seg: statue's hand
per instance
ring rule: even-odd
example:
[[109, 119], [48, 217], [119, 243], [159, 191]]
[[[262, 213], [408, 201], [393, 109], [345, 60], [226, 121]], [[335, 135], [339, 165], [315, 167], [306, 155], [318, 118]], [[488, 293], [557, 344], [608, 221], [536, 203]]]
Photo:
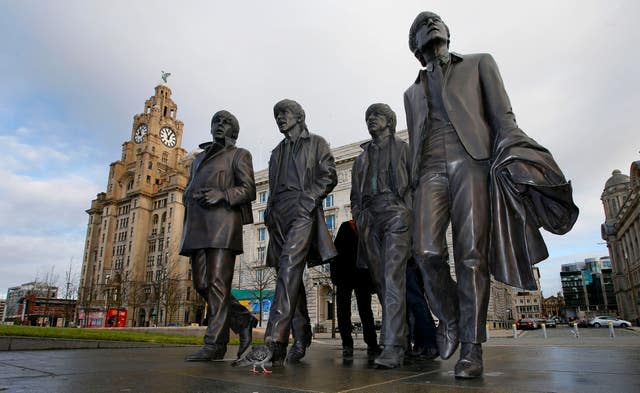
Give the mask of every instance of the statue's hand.
[[201, 196], [198, 200], [201, 205], [207, 207], [212, 206], [224, 200], [225, 195], [221, 190], [215, 189], [210, 189], [210, 190], [203, 192]]
[[193, 192], [190, 194], [192, 199], [198, 200], [202, 198], [206, 192], [210, 191], [212, 189], [208, 187], [205, 187]]

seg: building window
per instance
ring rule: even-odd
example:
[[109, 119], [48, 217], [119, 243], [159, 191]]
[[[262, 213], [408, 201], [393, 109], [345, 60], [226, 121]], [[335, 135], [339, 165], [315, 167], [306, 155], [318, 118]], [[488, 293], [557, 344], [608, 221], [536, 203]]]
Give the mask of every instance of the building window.
[[258, 261], [263, 262], [265, 259], [265, 247], [258, 247], [257, 250], [257, 257]]
[[333, 215], [329, 215], [325, 217], [325, 222], [329, 230], [335, 230], [335, 216]]
[[265, 209], [263, 209], [258, 211], [258, 222], [264, 222]]
[[324, 200], [324, 208], [329, 208], [334, 206], [334, 198], [332, 194], [328, 195], [327, 196]]
[[258, 229], [258, 241], [265, 241], [266, 239], [266, 228], [263, 227]]
[[263, 191], [259, 193], [259, 201], [260, 203], [264, 203], [267, 202], [268, 197], [268, 193], [267, 191]]

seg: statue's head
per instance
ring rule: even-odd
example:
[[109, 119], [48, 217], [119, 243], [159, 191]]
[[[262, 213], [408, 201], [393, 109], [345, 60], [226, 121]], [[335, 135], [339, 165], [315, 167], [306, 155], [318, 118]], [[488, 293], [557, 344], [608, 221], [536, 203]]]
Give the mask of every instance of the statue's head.
[[281, 132], [286, 133], [293, 129], [297, 124], [300, 128], [300, 130], [306, 130], [307, 128], [305, 121], [305, 113], [300, 104], [295, 101], [288, 99], [284, 99], [275, 104], [273, 111], [276, 122]]
[[234, 140], [237, 140], [239, 133], [239, 122], [235, 116], [226, 110], [221, 110], [214, 114], [211, 121], [211, 133], [215, 140], [222, 142], [227, 138]]
[[421, 52], [423, 48], [429, 45], [433, 45], [439, 42], [445, 42], [448, 48], [450, 41], [450, 32], [448, 27], [436, 13], [426, 11], [421, 13], [414, 19], [409, 32], [409, 47], [412, 52], [424, 67], [426, 63]]
[[395, 112], [391, 109], [389, 105], [382, 103], [375, 103], [368, 107], [365, 114], [365, 118], [369, 132], [373, 136], [377, 135], [387, 127], [393, 135], [396, 131], [396, 127], [397, 121]]

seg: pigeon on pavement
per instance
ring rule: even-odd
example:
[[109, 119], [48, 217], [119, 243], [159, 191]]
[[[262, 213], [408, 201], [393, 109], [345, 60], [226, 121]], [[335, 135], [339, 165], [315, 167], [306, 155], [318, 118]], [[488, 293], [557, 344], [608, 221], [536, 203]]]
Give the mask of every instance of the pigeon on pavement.
[[261, 367], [264, 374], [269, 374], [273, 372], [266, 369], [265, 364], [269, 363], [271, 359], [273, 354], [271, 350], [265, 345], [259, 345], [257, 346], [252, 346], [251, 351], [247, 351], [242, 357], [232, 363], [232, 366], [237, 367], [252, 365], [252, 373], [257, 373], [256, 369], [257, 365]]

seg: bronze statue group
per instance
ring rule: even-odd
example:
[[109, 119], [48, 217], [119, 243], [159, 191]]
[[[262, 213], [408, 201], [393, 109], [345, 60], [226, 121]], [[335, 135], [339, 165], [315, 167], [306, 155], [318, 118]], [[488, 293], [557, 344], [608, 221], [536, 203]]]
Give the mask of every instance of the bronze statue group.
[[[411, 353], [430, 358], [448, 359], [461, 347], [454, 373], [458, 378], [475, 378], [483, 375], [482, 344], [485, 340], [491, 274], [499, 281], [529, 290], [536, 287], [530, 266], [548, 257], [539, 227], [560, 235], [572, 229], [579, 211], [573, 202], [571, 188], [549, 152], [519, 130], [496, 64], [489, 54], [460, 55], [449, 51], [449, 29], [437, 14], [422, 11], [410, 27], [409, 47], [424, 68], [404, 94], [409, 144], [396, 136], [396, 115], [387, 104], [375, 103], [366, 110], [365, 120], [372, 139], [361, 146], [363, 150], [353, 164], [351, 196], [352, 222], [343, 223], [334, 244], [325, 222], [322, 201], [337, 185], [336, 165], [327, 142], [307, 129], [304, 110], [297, 102], [285, 99], [274, 105], [274, 118], [284, 138], [272, 151], [269, 166], [269, 196], [264, 218], [269, 234], [267, 265], [277, 270], [276, 286], [264, 339], [265, 347], [248, 350], [256, 319], [230, 295], [235, 256], [242, 253], [242, 225], [252, 222], [250, 203], [256, 196], [251, 154], [235, 145], [239, 130], [238, 120], [226, 110], [215, 113], [210, 127], [214, 141], [204, 145], [192, 164], [190, 180], [185, 192], [185, 222], [181, 254], [190, 257], [195, 289], [208, 302], [209, 316], [203, 347], [185, 360], [204, 361], [224, 358], [231, 328], [240, 336], [239, 353], [262, 364], [268, 360], [275, 366], [301, 361], [312, 339], [303, 278], [305, 267], [332, 262], [332, 275], [337, 285], [338, 304], [356, 291], [368, 351], [378, 368], [402, 367], [405, 356]], [[350, 310], [338, 309], [344, 356], [352, 356]], [[377, 341], [370, 310], [372, 287], [382, 306], [382, 327]], [[445, 232], [451, 224], [456, 281], [452, 280]], [[431, 310], [440, 322], [434, 330]], [[294, 343], [288, 348], [290, 334]]]

